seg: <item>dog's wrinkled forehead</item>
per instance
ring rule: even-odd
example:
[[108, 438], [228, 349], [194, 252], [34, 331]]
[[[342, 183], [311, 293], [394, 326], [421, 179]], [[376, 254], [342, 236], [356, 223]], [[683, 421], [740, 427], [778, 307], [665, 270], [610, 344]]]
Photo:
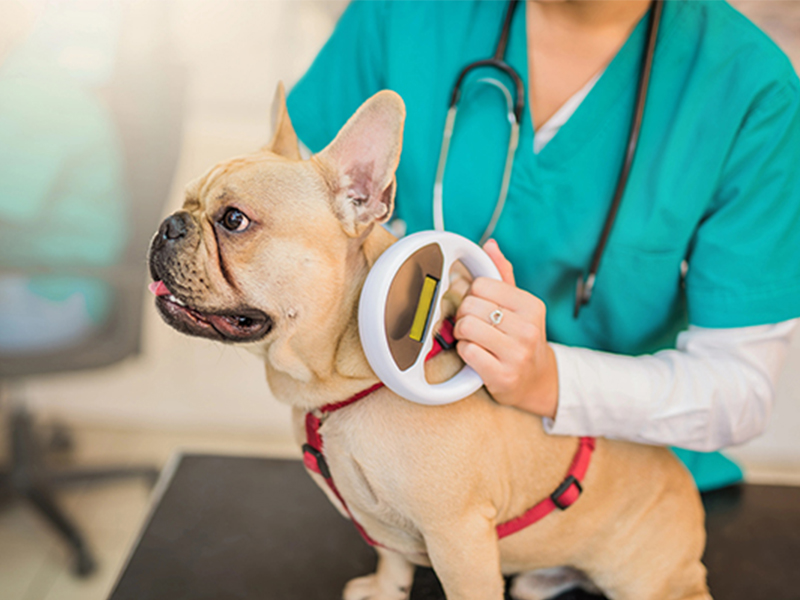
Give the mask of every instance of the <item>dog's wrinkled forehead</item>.
[[259, 214], [279, 210], [294, 214], [311, 210], [319, 210], [320, 200], [326, 198], [328, 191], [324, 180], [310, 164], [290, 161], [266, 151], [254, 155], [235, 158], [215, 165], [205, 174], [188, 185], [185, 194], [184, 209], [192, 213], [213, 216], [221, 208], [231, 206]]

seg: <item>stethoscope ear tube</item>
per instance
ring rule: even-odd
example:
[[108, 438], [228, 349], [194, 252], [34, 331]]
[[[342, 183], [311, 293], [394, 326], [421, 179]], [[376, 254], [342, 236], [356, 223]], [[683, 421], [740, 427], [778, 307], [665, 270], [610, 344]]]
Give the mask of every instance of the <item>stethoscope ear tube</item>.
[[443, 200], [443, 183], [446, 164], [457, 115], [463, 80], [467, 73], [479, 67], [490, 67], [499, 69], [514, 81], [517, 95], [512, 99], [510, 91], [495, 78], [482, 78], [477, 81], [493, 84], [505, 95], [508, 108], [508, 117], [510, 125], [509, 141], [500, 192], [490, 222], [480, 238], [479, 244], [483, 245], [491, 236], [501, 215], [509, 188], [514, 156], [518, 145], [521, 116], [524, 109], [524, 86], [520, 77], [511, 67], [502, 61], [495, 58], [471, 63], [461, 71], [451, 96], [451, 104], [448, 109], [434, 184], [433, 195], [433, 212], [434, 230], [444, 231]]
[[599, 239], [593, 254], [588, 273], [584, 279], [583, 274], [579, 275], [577, 284], [573, 317], [577, 319], [581, 308], [590, 301], [596, 277], [604, 251], [616, 218], [626, 187], [638, 144], [646, 99], [651, 73], [657, 38], [663, 7], [663, 0], [654, 0], [650, 16], [646, 46], [646, 51], [639, 80], [634, 115], [626, 147], [626, 154], [611, 204]]
[[[482, 246], [491, 236], [495, 229], [503, 210], [509, 189], [514, 158], [518, 146], [520, 125], [513, 111], [509, 92], [501, 85], [493, 79], [482, 80], [497, 86], [506, 94], [509, 107], [508, 118], [510, 126], [509, 140], [500, 191], [493, 213], [487, 226], [480, 238], [479, 245]], [[445, 231], [443, 209], [443, 182], [449, 149], [458, 110], [457, 106], [452, 106], [448, 110], [434, 184], [433, 193], [433, 215], [434, 229], [438, 231]]]
[[482, 246], [488, 241], [495, 229], [503, 210], [507, 196], [510, 183], [513, 162], [519, 140], [519, 121], [512, 121], [511, 126], [510, 135], [505, 167], [504, 168], [500, 194], [490, 221], [478, 244]]
[[480, 240], [480, 245], [486, 242], [494, 231], [504, 206], [509, 186], [513, 162], [519, 139], [519, 130], [525, 104], [525, 91], [522, 79], [516, 71], [504, 61], [513, 16], [519, 0], [510, 0], [505, 13], [500, 35], [492, 58], [481, 60], [468, 64], [460, 71], [451, 93], [433, 189], [433, 221], [435, 230], [444, 232], [443, 199], [443, 181], [446, 164], [462, 91], [462, 84], [467, 74], [476, 69], [483, 67], [499, 69], [513, 81], [516, 97], [511, 101], [510, 92], [496, 80], [490, 80], [506, 94], [509, 107], [510, 135], [500, 192], [491, 219]]

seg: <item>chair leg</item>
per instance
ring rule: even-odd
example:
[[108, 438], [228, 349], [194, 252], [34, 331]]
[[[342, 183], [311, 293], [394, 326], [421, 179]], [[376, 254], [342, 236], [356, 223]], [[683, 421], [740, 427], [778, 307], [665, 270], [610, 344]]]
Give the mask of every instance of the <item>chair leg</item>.
[[26, 495], [32, 503], [58, 531], [75, 551], [76, 557], [75, 572], [80, 576], [86, 576], [95, 570], [96, 564], [82, 536], [56, 505], [48, 492], [40, 488], [29, 488]]
[[34, 437], [32, 419], [29, 413], [23, 409], [15, 408], [9, 418], [10, 450], [13, 463], [13, 469], [18, 472], [23, 472], [26, 477], [32, 476], [33, 465], [37, 463], [39, 458]]
[[22, 405], [13, 409], [9, 417], [11, 466], [8, 473], [0, 472], [0, 483], [29, 500], [34, 506], [62, 536], [74, 551], [75, 561], [74, 572], [81, 577], [87, 576], [95, 570], [96, 563], [83, 537], [75, 526], [55, 503], [52, 490], [56, 486], [83, 483], [93, 483], [131, 477], [145, 478], [151, 485], [155, 483], [159, 473], [156, 469], [144, 467], [84, 469], [66, 471], [51, 471], [43, 465], [43, 452], [34, 430], [32, 417]]

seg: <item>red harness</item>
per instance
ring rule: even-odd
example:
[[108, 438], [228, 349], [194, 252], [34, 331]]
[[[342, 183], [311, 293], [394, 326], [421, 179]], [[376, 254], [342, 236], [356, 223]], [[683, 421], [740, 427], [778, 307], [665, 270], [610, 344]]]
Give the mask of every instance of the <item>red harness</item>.
[[[579, 446], [565, 478], [552, 494], [535, 505], [518, 517], [497, 525], [498, 539], [508, 536], [540, 520], [556, 509], [564, 510], [576, 502], [582, 491], [581, 483], [587, 471], [595, 445], [595, 438], [582, 436], [579, 440]], [[383, 383], [379, 382], [343, 401], [325, 405], [315, 411], [307, 413], [305, 419], [307, 443], [303, 445], [303, 461], [307, 469], [322, 476], [333, 493], [337, 497], [357, 529], [368, 544], [375, 546], [384, 546], [371, 538], [354, 517], [334, 482], [323, 453], [323, 443], [320, 431], [325, 416], [361, 400], [382, 387]], [[433, 347], [425, 360], [429, 360], [443, 350], [454, 348], [453, 323], [448, 320], [443, 323], [440, 333], [436, 337]]]

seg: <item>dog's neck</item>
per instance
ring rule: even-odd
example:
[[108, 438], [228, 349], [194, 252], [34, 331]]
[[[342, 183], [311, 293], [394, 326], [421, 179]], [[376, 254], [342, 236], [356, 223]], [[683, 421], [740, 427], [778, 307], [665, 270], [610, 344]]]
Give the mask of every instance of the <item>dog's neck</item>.
[[369, 365], [361, 345], [358, 329], [358, 304], [361, 290], [369, 270], [377, 259], [397, 239], [382, 226], [375, 226], [360, 240], [352, 245], [344, 267], [346, 285], [340, 298], [326, 298], [322, 301], [335, 306], [328, 321], [311, 331], [298, 332], [263, 350], [271, 393], [280, 401], [305, 410], [313, 409], [328, 403], [343, 400], [376, 383], [378, 379]]

